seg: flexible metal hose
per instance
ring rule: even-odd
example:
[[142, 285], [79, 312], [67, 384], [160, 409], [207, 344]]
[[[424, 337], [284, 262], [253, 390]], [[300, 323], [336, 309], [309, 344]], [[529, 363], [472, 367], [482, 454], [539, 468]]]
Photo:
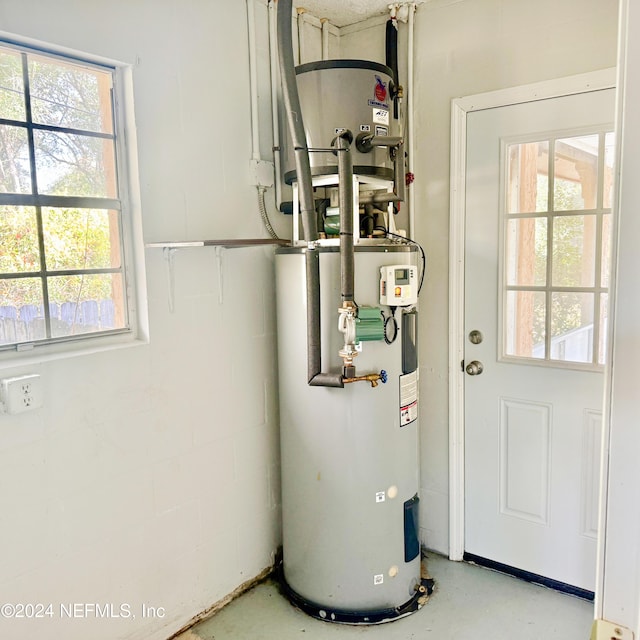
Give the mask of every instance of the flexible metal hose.
[[272, 239], [279, 240], [279, 237], [271, 225], [266, 207], [265, 198], [265, 194], [266, 188], [262, 186], [258, 186], [258, 204], [261, 218], [266, 229]]

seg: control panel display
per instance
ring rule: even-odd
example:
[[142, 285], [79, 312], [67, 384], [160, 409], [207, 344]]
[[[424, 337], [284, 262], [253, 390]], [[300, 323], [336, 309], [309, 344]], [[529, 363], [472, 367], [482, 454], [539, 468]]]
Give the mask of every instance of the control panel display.
[[407, 306], [417, 303], [417, 267], [410, 265], [389, 265], [380, 268], [380, 304], [391, 306]]

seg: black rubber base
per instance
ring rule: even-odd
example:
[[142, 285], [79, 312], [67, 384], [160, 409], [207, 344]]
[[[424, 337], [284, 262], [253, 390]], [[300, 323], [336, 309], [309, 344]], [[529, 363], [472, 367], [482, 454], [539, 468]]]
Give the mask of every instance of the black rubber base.
[[433, 579], [422, 579], [420, 587], [409, 601], [398, 607], [376, 610], [358, 611], [330, 608], [316, 604], [307, 600], [295, 592], [287, 583], [281, 570], [280, 573], [280, 584], [283, 592], [292, 604], [307, 614], [319, 620], [336, 623], [358, 625], [369, 625], [386, 623], [406, 616], [416, 611], [421, 607], [419, 600], [433, 592], [434, 583]]
[[491, 560], [465, 552], [463, 558], [466, 561], [507, 574], [528, 582], [541, 585], [560, 592], [575, 596], [582, 599], [590, 601], [594, 601], [594, 592], [558, 581]]

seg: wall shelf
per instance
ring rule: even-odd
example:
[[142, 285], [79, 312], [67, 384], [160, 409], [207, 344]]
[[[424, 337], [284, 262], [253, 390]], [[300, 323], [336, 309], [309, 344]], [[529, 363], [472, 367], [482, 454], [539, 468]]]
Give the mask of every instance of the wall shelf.
[[284, 239], [277, 239], [251, 238], [249, 239], [225, 239], [192, 241], [171, 241], [148, 243], [145, 244], [145, 248], [177, 249], [183, 248], [213, 246], [213, 247], [236, 248], [269, 245], [278, 245], [283, 246], [291, 244], [290, 240]]

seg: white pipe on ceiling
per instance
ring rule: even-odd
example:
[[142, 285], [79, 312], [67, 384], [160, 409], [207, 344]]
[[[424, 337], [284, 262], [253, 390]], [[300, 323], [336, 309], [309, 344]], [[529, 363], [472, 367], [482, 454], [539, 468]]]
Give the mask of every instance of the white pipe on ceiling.
[[327, 18], [322, 18], [321, 21], [322, 48], [322, 60], [329, 60], [329, 29], [330, 25]]
[[257, 80], [257, 72], [256, 38], [254, 0], [246, 0], [248, 33], [249, 57], [250, 85], [251, 116], [252, 156], [252, 160], [260, 161], [258, 95]]
[[279, 99], [278, 101], [280, 82], [277, 48], [277, 38], [276, 11], [275, 2], [270, 1], [268, 5], [269, 33], [270, 74], [271, 84], [272, 137], [273, 143], [275, 199], [275, 205], [278, 209], [282, 199], [281, 188], [281, 161], [280, 142], [279, 119]]
[[297, 8], [297, 24], [298, 46], [298, 64], [302, 64], [305, 62], [306, 58], [304, 31], [305, 15], [306, 9], [299, 7], [301, 8]]

